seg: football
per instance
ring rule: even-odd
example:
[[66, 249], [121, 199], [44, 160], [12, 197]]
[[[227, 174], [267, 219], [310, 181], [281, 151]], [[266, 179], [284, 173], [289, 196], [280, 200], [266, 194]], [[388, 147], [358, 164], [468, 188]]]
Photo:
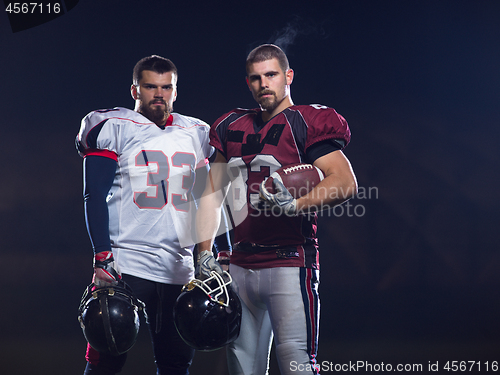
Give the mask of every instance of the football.
[[296, 199], [306, 194], [314, 188], [324, 177], [323, 172], [318, 168], [310, 164], [300, 163], [297, 163], [285, 166], [272, 173], [266, 181], [265, 184], [266, 189], [271, 193], [276, 193], [273, 182], [274, 179], [279, 179], [289, 191], [295, 199]]

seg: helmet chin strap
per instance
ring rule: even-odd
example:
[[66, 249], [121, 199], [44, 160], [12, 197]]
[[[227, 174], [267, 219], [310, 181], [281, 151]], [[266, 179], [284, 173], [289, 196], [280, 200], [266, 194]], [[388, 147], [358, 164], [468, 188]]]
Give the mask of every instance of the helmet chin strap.
[[108, 299], [106, 294], [102, 293], [99, 297], [99, 301], [101, 308], [103, 318], [103, 322], [106, 339], [107, 339], [108, 347], [112, 355], [117, 356], [120, 354], [117, 348], [115, 339], [112, 330], [110, 321], [109, 310]]

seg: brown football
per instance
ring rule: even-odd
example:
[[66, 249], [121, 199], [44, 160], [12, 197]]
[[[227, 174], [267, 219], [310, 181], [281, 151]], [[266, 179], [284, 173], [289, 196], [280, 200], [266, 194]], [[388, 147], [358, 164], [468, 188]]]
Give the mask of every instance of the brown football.
[[314, 188], [324, 177], [322, 171], [318, 168], [310, 164], [300, 163], [296, 163], [282, 167], [270, 175], [270, 177], [265, 181], [265, 186], [268, 191], [274, 194], [276, 191], [272, 180], [277, 179], [282, 182], [292, 195], [296, 199], [306, 194]]

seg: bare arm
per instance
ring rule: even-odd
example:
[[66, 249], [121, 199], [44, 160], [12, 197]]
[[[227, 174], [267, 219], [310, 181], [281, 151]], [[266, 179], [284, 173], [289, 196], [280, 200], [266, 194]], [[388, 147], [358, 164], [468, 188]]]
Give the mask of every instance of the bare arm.
[[304, 210], [305, 211], [312, 207], [316, 207], [320, 210], [340, 204], [355, 196], [357, 192], [357, 181], [351, 165], [349, 161], [342, 151], [338, 150], [327, 154], [315, 160], [313, 164], [324, 172], [325, 178], [312, 190], [308, 194], [303, 196], [297, 200], [297, 207], [298, 211]]
[[218, 152], [216, 158], [212, 164], [207, 179], [205, 189], [200, 201], [196, 216], [196, 230], [198, 242], [198, 254], [203, 251], [212, 251], [213, 242], [220, 224], [221, 212], [222, 203], [224, 199], [227, 186], [229, 182], [226, 171], [226, 159]]

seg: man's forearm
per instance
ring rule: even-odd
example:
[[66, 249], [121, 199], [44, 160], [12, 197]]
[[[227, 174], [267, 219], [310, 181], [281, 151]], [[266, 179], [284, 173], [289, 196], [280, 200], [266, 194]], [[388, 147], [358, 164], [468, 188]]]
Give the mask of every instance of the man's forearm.
[[222, 199], [214, 196], [218, 193], [211, 193], [213, 194], [206, 195], [201, 198], [196, 217], [196, 230], [198, 246], [198, 251], [209, 250], [211, 251], [215, 237], [216, 237], [218, 229], [220, 225]]
[[356, 195], [357, 191], [357, 183], [356, 178], [349, 161], [341, 151], [335, 151], [317, 160], [314, 164], [325, 173], [325, 178], [312, 190], [307, 194], [297, 200], [297, 207], [299, 211], [303, 210], [306, 211], [312, 207], [319, 209], [323, 209], [343, 203]]

